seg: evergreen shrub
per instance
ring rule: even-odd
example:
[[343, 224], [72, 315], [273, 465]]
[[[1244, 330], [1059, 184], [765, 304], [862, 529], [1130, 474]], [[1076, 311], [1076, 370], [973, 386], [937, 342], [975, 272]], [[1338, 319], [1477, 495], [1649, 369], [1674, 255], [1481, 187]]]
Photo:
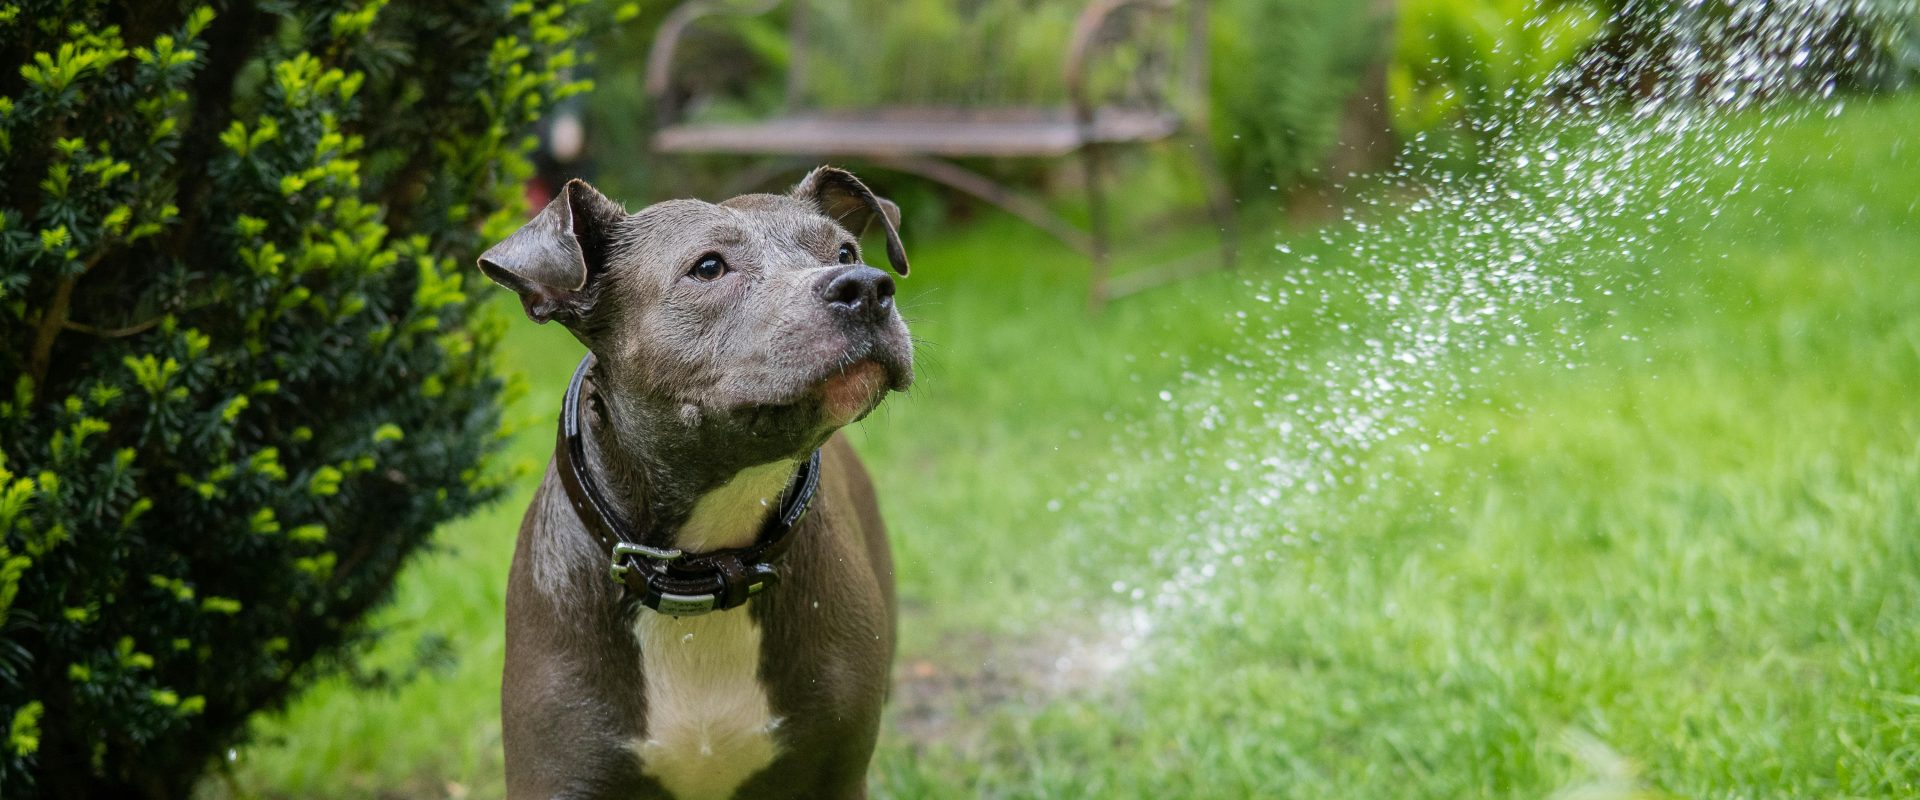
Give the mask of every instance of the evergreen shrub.
[[230, 0], [209, 5], [175, 0], [0, 0], [0, 391], [0, 796], [186, 796], [200, 773], [243, 735], [249, 714], [279, 704], [324, 666], [342, 664], [403, 563], [440, 523], [496, 495], [502, 474], [493, 468], [502, 384], [490, 364], [501, 321], [480, 313], [472, 261], [482, 242], [506, 235], [520, 220], [529, 126], [551, 102], [587, 87], [571, 79], [589, 0]]

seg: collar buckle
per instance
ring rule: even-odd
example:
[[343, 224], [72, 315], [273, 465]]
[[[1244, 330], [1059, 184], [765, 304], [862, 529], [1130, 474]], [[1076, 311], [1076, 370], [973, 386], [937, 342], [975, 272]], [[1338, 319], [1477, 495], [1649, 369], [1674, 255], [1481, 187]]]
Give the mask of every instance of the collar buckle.
[[626, 586], [628, 573], [638, 567], [628, 561], [630, 556], [638, 556], [663, 567], [684, 557], [683, 551], [675, 548], [657, 548], [635, 543], [622, 541], [613, 544], [610, 576], [615, 583]]

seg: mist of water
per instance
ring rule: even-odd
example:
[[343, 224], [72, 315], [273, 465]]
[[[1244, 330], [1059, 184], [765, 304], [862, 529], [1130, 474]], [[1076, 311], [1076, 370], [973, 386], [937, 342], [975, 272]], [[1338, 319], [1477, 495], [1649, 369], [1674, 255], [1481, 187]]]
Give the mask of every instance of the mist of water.
[[[1447, 166], [1424, 138], [1410, 143], [1397, 168], [1315, 238], [1278, 240], [1266, 266], [1245, 281], [1247, 303], [1231, 311], [1241, 344], [1154, 391], [1162, 403], [1159, 414], [1135, 422], [1114, 443], [1116, 470], [1089, 481], [1067, 502], [1095, 512], [1061, 533], [1081, 543], [1112, 642], [1150, 668], [1158, 641], [1177, 636], [1168, 622], [1201, 618], [1231, 623], [1259, 592], [1258, 579], [1338, 532], [1346, 510], [1405, 487], [1397, 468], [1446, 448], [1473, 447], [1501, 433], [1487, 420], [1524, 405], [1524, 399], [1494, 400], [1481, 390], [1507, 369], [1578, 368], [1588, 336], [1642, 336], [1608, 322], [1609, 310], [1641, 293], [1645, 279], [1663, 269], [1662, 241], [1716, 224], [1730, 195], [1750, 191], [1773, 129], [1806, 114], [1839, 114], [1833, 65], [1817, 57], [1843, 16], [1885, 12], [1886, 3], [1805, 0], [1771, 3], [1693, 1], [1662, 4], [1657, 51], [1631, 54], [1611, 66], [1652, 84], [1630, 95], [1592, 88], [1596, 63], [1575, 64], [1532, 93], [1511, 92], [1497, 118], [1470, 121], [1482, 143], [1473, 169]], [[1100, 544], [1111, 530], [1150, 531], [1164, 542], [1145, 563]]]

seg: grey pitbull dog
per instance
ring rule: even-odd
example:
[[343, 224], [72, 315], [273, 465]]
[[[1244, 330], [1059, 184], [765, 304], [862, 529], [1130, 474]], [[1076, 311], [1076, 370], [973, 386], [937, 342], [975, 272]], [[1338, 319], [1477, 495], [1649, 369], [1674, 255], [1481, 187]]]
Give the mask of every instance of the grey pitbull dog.
[[893, 278], [861, 260], [857, 237], [870, 223], [884, 231], [889, 262], [903, 276], [909, 268], [897, 233], [898, 210], [845, 171], [823, 166], [785, 195], [752, 194], [713, 204], [692, 200], [667, 201], [630, 214], [583, 182], [572, 181], [535, 219], [480, 257], [484, 274], [517, 292], [535, 322], [560, 321], [591, 351], [568, 393], [558, 451], [521, 525], [508, 584], [502, 710], [508, 793], [512, 798], [863, 798], [896, 636], [892, 562], [870, 479], [839, 431], [912, 382], [911, 341], [893, 302]]

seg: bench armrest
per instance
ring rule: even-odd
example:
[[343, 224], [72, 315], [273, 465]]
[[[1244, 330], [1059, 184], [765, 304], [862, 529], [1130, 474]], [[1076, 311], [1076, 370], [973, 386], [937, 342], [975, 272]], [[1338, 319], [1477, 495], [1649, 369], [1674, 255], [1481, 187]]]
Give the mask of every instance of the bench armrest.
[[783, 0], [750, 0], [746, 2], [723, 0], [689, 0], [675, 8], [666, 16], [656, 33], [648, 55], [644, 80], [644, 90], [654, 103], [662, 125], [669, 124], [678, 116], [669, 93], [673, 60], [683, 34], [702, 17], [722, 15], [755, 16], [769, 12], [780, 5]]
[[1122, 12], [1140, 11], [1172, 17], [1183, 4], [1188, 7], [1186, 55], [1182, 89], [1188, 93], [1201, 92], [1200, 96], [1185, 99], [1190, 103], [1198, 103], [1203, 117], [1206, 89], [1206, 38], [1208, 34], [1204, 0], [1093, 0], [1082, 10], [1075, 23], [1064, 66], [1064, 81], [1077, 119], [1083, 124], [1090, 124], [1096, 107], [1087, 82], [1088, 65], [1111, 41], [1106, 38], [1106, 30]]

